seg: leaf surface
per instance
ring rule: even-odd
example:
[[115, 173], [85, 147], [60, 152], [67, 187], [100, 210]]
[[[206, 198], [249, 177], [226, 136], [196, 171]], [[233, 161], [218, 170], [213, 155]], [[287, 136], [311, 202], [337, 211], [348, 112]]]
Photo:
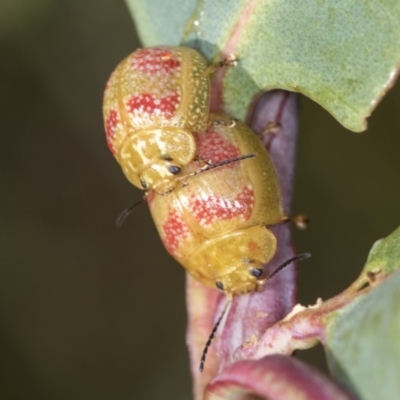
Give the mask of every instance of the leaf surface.
[[391, 272], [400, 267], [400, 227], [387, 237], [382, 239], [375, 242], [370, 252], [365, 266], [363, 272], [375, 271], [380, 270], [386, 273]]
[[346, 127], [357, 132], [366, 128], [365, 120], [394, 81], [400, 60], [400, 3], [395, 0], [379, 0], [358, 2], [330, 0], [251, 0], [241, 1], [207, 0], [201, 1], [185, 0], [181, 2], [170, 0], [126, 0], [134, 18], [140, 35], [145, 46], [164, 44], [176, 45], [183, 44], [197, 48], [208, 60], [218, 60], [224, 55], [235, 54], [240, 60], [239, 67], [229, 69], [223, 77], [223, 108], [236, 117], [244, 120], [255, 96], [265, 90], [276, 88], [299, 92], [313, 99], [325, 108]]
[[328, 346], [327, 351], [328, 362], [335, 377], [361, 399], [365, 400], [388, 399], [398, 399], [400, 391], [400, 382], [399, 378], [400, 360], [400, 271], [398, 271], [364, 297], [350, 304], [341, 311], [339, 317], [333, 321], [328, 330], [327, 341]]

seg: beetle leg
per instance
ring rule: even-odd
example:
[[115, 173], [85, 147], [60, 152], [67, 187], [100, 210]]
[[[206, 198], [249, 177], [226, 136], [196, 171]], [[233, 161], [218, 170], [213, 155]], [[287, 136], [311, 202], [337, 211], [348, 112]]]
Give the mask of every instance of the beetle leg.
[[194, 159], [194, 161], [195, 161], [201, 164], [205, 164], [206, 166], [210, 166], [212, 164], [212, 160], [210, 159], [207, 160], [200, 158], [197, 154]]
[[308, 217], [304, 214], [301, 213], [293, 216], [286, 216], [284, 220], [281, 222], [292, 222], [298, 229], [302, 230], [306, 229], [309, 223], [309, 221]]
[[230, 55], [224, 59], [214, 64], [208, 66], [207, 71], [208, 74], [212, 74], [213, 73], [220, 68], [225, 67], [236, 67], [238, 63], [239, 59], [233, 55]]
[[208, 125], [214, 127], [225, 126], [228, 128], [233, 128], [236, 126], [237, 120], [238, 119], [230, 118], [224, 118], [222, 119], [209, 119]]
[[261, 279], [256, 281], [257, 287], [256, 285], [256, 290], [259, 292], [263, 290], [264, 286], [267, 281], [266, 277], [265, 279]]
[[263, 140], [270, 135], [275, 135], [280, 132], [281, 126], [278, 122], [273, 121], [269, 121], [271, 122], [268, 122], [265, 128], [259, 133], [256, 135], [262, 140]]

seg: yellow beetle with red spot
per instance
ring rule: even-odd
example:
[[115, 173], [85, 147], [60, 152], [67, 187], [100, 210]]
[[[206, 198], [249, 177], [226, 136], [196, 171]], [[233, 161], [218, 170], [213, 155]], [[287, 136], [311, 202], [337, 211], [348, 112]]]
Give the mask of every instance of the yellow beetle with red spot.
[[138, 49], [122, 61], [111, 75], [105, 89], [103, 111], [105, 124], [107, 143], [129, 181], [137, 187], [150, 190], [156, 188], [159, 183], [173, 182], [176, 176], [180, 174], [181, 168], [191, 162], [195, 155], [195, 140], [192, 133], [206, 130], [209, 110], [210, 75], [211, 71], [203, 57], [195, 50], [185, 47], [158, 47]]
[[[271, 160], [257, 136], [244, 123], [238, 122], [232, 128], [221, 123], [213, 124], [205, 131], [195, 135], [197, 161], [193, 161], [182, 169], [182, 174], [189, 177], [175, 186], [171, 192], [165, 195], [154, 192], [149, 194], [148, 201], [152, 215], [162, 240], [169, 253], [197, 280], [210, 287], [216, 286], [228, 295], [244, 294], [261, 288], [264, 283], [262, 265], [270, 261], [276, 250], [276, 238], [268, 228], [287, 220], [283, 211], [280, 189], [275, 170]], [[248, 154], [254, 154], [255, 157], [221, 166], [190, 177], [193, 172], [201, 170], [205, 160], [213, 165]], [[226, 121], [228, 117], [224, 114], [210, 113], [210, 121]]]

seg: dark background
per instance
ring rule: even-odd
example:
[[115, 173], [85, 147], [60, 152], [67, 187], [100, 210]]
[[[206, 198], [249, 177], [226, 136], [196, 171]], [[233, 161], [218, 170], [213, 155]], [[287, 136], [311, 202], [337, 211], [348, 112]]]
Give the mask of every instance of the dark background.
[[[141, 195], [126, 180], [105, 145], [101, 108], [103, 87], [114, 66], [138, 45], [133, 24], [123, 1], [90, 0], [70, 1], [49, 1], [0, 0], [0, 203], [1, 211], [0, 246], [0, 399], [76, 400], [185, 399], [192, 397], [185, 340], [184, 273], [163, 249], [146, 207], [139, 208], [120, 230], [115, 228], [114, 221], [119, 212]], [[297, 250], [312, 252], [313, 258], [299, 265], [299, 301], [311, 305], [320, 295], [325, 299], [344, 289], [358, 274], [374, 241], [394, 230], [400, 223], [399, 209], [400, 200], [399, 169], [400, 90], [398, 86], [387, 95], [370, 120], [368, 132], [357, 134], [345, 130], [325, 111], [308, 99], [302, 98], [294, 212], [305, 211], [313, 221], [307, 231], [293, 233]], [[324, 368], [322, 350], [299, 352], [301, 357]]]

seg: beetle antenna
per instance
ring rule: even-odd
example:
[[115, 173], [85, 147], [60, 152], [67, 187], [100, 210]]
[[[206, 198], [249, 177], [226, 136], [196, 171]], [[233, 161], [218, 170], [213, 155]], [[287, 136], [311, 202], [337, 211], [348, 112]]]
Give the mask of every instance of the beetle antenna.
[[203, 350], [199, 368], [200, 372], [203, 372], [206, 358], [208, 350], [210, 346], [216, 332], [227, 310], [229, 305], [232, 301], [230, 299], [226, 304], [219, 318], [215, 324], [205, 345]]
[[[226, 304], [220, 316], [214, 326], [205, 345], [203, 350], [199, 368], [200, 372], [203, 372], [206, 358], [208, 351], [217, 330], [227, 310], [231, 300], [229, 300]], [[303, 260], [311, 257], [311, 253], [303, 253], [293, 257], [289, 259], [283, 263], [272, 272], [268, 278], [268, 280], [272, 278], [275, 275], [281, 270], [293, 262]]]
[[207, 164], [202, 168], [179, 178], [177, 180], [181, 181], [185, 180], [190, 177], [192, 177], [204, 172], [235, 162], [240, 161], [251, 158], [256, 157], [256, 154], [252, 153], [253, 154], [249, 154], [236, 157], [229, 159], [224, 160], [220, 162], [213, 164]]
[[268, 278], [268, 280], [272, 278], [275, 275], [284, 268], [293, 262], [298, 261], [300, 261], [308, 258], [312, 256], [311, 255], [310, 253], [303, 253], [298, 255], [297, 255], [287, 260], [278, 267], [272, 272]]
[[[207, 164], [202, 168], [182, 177], [175, 179], [178, 181], [183, 181], [189, 178], [210, 170], [235, 162], [255, 157], [257, 154], [248, 154], [244, 155], [222, 161], [214, 164]], [[131, 213], [133, 209], [144, 202], [147, 197], [146, 193], [141, 199], [124, 209], [121, 213], [116, 220], [115, 224], [119, 227]], [[166, 195], [173, 191], [171, 190], [160, 194]]]
[[131, 214], [132, 210], [142, 203], [146, 200], [147, 196], [145, 195], [139, 200], [129, 206], [123, 210], [116, 220], [115, 222], [116, 226], [120, 227], [127, 217]]

